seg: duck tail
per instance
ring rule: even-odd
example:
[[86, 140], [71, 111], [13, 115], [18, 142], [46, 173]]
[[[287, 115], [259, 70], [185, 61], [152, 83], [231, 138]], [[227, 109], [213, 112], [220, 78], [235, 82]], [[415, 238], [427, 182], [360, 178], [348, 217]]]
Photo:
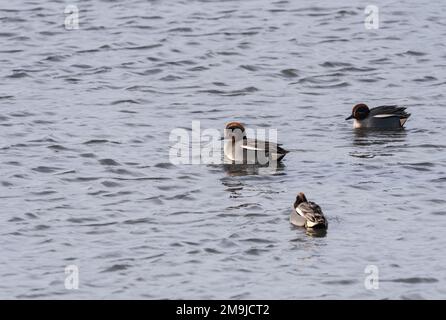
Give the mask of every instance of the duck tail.
[[407, 121], [411, 114], [410, 113], [406, 113], [405, 115], [400, 117], [400, 123], [401, 127], [403, 127]]

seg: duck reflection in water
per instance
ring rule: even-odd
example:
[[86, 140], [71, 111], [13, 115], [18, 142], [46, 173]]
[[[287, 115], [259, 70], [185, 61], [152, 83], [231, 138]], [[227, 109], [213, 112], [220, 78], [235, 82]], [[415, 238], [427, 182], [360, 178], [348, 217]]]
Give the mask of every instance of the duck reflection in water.
[[353, 144], [358, 146], [381, 145], [401, 142], [405, 141], [407, 134], [406, 130], [383, 130], [363, 129], [359, 129], [354, 131]]
[[246, 184], [247, 180], [241, 178], [243, 177], [252, 176], [259, 176], [260, 180], [263, 175], [265, 179], [267, 179], [272, 176], [281, 175], [285, 175], [284, 171], [285, 165], [279, 163], [277, 167], [273, 167], [266, 165], [262, 166], [258, 165], [236, 164], [224, 164], [223, 169], [227, 176], [221, 179], [222, 184], [226, 187], [226, 191], [230, 192], [230, 198], [237, 198], [241, 196], [241, 192]]
[[406, 140], [407, 134], [406, 130], [384, 130], [362, 129], [356, 129], [352, 137], [352, 145], [355, 147], [361, 147], [350, 153], [350, 156], [362, 158], [373, 158], [376, 156], [392, 156], [396, 150], [402, 147]]
[[276, 166], [266, 165], [244, 164], [224, 164], [223, 166], [224, 170], [228, 176], [232, 176], [234, 177], [238, 176], [259, 175], [269, 175], [267, 176], [276, 175], [280, 175], [284, 174], [285, 165], [279, 162]]
[[319, 238], [326, 237], [327, 233], [327, 229], [306, 229], [305, 231], [307, 235], [312, 237]]

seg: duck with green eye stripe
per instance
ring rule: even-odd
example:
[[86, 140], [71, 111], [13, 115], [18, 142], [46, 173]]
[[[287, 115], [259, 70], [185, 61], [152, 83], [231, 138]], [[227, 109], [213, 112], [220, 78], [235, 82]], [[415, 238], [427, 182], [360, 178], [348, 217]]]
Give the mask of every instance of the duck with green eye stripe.
[[410, 114], [405, 111], [406, 107], [400, 107], [395, 105], [391, 105], [379, 106], [371, 109], [365, 104], [361, 103], [354, 106], [351, 115], [345, 119], [347, 120], [354, 119], [354, 128], [365, 128], [384, 129], [382, 130], [391, 129], [402, 129], [404, 125], [410, 116]]
[[234, 121], [227, 124], [225, 130], [225, 139], [227, 140], [224, 147], [224, 154], [226, 159], [233, 163], [240, 164], [268, 164], [271, 162], [280, 162], [289, 151], [282, 148], [280, 144], [267, 141], [263, 141], [255, 139], [251, 139], [247, 138], [245, 127], [239, 122]]

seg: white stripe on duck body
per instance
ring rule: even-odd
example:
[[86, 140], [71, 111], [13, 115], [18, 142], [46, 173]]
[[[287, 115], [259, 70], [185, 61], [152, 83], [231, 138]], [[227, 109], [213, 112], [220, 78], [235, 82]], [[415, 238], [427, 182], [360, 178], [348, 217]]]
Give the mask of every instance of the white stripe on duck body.
[[308, 201], [304, 193], [300, 192], [297, 196], [294, 205], [294, 210], [291, 214], [290, 219], [290, 223], [294, 225], [299, 227], [324, 229], [328, 229], [328, 223], [319, 205], [312, 201]]
[[239, 122], [233, 122], [227, 123], [225, 130], [225, 139], [227, 140], [224, 147], [225, 158], [237, 164], [269, 164], [271, 161], [276, 162], [281, 161], [285, 155], [289, 152], [281, 147], [281, 144], [278, 144], [267, 141], [247, 138], [245, 127]]
[[404, 127], [404, 125], [410, 116], [410, 114], [405, 111], [406, 109], [405, 107], [394, 105], [389, 105], [379, 106], [371, 109], [365, 104], [361, 103], [354, 106], [352, 110], [352, 114], [345, 120], [354, 119], [354, 128], [363, 128], [388, 129], [400, 129]]

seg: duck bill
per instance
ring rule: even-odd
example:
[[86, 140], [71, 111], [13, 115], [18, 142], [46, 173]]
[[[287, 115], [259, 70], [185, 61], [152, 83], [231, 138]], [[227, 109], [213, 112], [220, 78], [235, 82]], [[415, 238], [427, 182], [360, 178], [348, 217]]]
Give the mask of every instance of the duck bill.
[[351, 115], [344, 120], [348, 120], [353, 119], [353, 115]]

